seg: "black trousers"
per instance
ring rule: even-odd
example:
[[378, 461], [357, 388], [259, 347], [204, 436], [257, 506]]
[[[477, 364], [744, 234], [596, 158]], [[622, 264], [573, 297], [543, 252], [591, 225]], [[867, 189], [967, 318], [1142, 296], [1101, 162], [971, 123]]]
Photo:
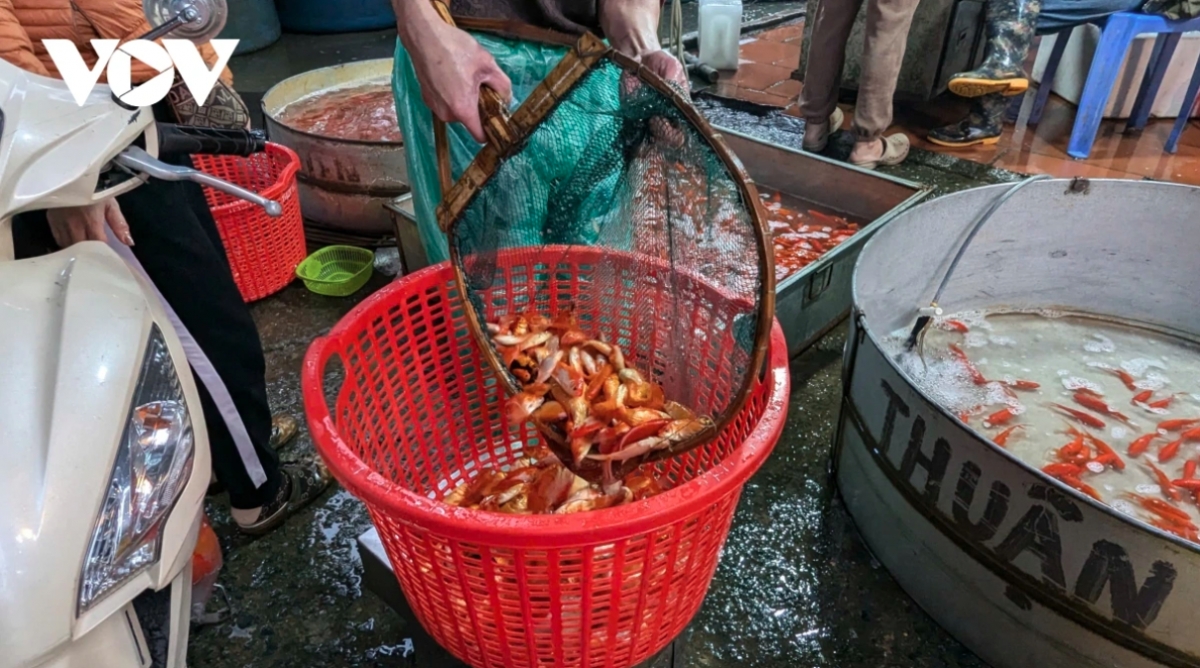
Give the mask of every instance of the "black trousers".
[[[271, 414], [265, 387], [265, 361], [258, 332], [249, 310], [237, 289], [214, 221], [200, 186], [191, 183], [151, 181], [117, 198], [134, 240], [132, 251], [224, 381], [249, 434], [268, 479], [262, 487], [255, 489], [230, 433], [203, 383], [196, 382], [208, 431], [214, 469], [218, 479], [228, 490], [232, 507], [248, 509], [262, 506], [276, 494], [282, 481], [278, 458], [270, 446]], [[58, 251], [43, 211], [18, 215], [12, 226], [17, 259]]]

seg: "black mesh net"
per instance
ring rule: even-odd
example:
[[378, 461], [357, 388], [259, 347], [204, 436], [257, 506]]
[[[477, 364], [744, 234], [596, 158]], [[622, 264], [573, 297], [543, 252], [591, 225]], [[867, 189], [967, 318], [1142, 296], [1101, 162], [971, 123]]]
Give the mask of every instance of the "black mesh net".
[[[761, 365], [771, 314], [770, 258], [752, 187], [718, 139], [674, 90], [610, 51], [589, 68], [500, 160], [476, 158], [485, 171], [476, 172], [459, 208], [446, 210], [452, 256], [485, 339], [513, 394], [510, 420], [533, 419], [563, 462], [587, 478], [618, 474], [639, 464], [686, 450], [713, 436], [740, 405]], [[571, 69], [560, 65], [541, 87], [562, 91], [560, 77]], [[524, 104], [536, 104], [537, 92]]]

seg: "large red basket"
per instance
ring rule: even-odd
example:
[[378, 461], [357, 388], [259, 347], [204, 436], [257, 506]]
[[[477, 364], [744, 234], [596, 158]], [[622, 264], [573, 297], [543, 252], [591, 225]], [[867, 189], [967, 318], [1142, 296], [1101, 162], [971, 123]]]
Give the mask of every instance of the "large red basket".
[[[502, 515], [448, 506], [438, 500], [482, 466], [509, 463], [540, 438], [533, 426], [507, 422], [502, 389], [471, 335], [450, 266], [444, 262], [397, 280], [355, 308], [308, 350], [301, 376], [308, 423], [319, 451], [340, 483], [365, 503], [412, 609], [430, 635], [460, 659], [475, 666], [544, 666], [629, 667], [661, 650], [688, 625], [705, 597], [743, 485], [765, 460], [781, 433], [789, 390], [786, 344], [777, 322], [772, 331], [768, 367], [742, 410], [715, 441], [656, 466], [676, 486], [659, 496], [611, 509], [570, 515]], [[499, 265], [498, 290], [513, 292], [547, 279], [559, 283], [558, 299], [574, 301], [577, 315], [611, 340], [621, 342], [637, 331], [619, 312], [586, 312], [601, 300], [579, 299], [586, 290], [587, 272], [614, 257], [600, 249], [572, 249], [566, 256], [556, 252], [551, 265]], [[720, 348], [697, 345], [695, 367], [716, 388], [726, 367]], [[720, 320], [717, 294], [706, 294], [694, 316]], [[333, 356], [340, 360], [341, 373], [325, 378]], [[331, 413], [325, 391], [337, 392]], [[635, 340], [625, 350], [639, 350]]]
[[297, 190], [296, 174], [301, 164], [297, 154], [287, 147], [268, 142], [265, 151], [248, 157], [199, 155], [193, 156], [195, 168], [279, 202], [283, 208], [282, 216], [271, 218], [261, 207], [205, 186], [204, 192], [219, 231], [235, 280], [245, 301], [250, 302], [266, 297], [284, 288], [294, 279], [296, 266], [306, 257], [306, 246]]

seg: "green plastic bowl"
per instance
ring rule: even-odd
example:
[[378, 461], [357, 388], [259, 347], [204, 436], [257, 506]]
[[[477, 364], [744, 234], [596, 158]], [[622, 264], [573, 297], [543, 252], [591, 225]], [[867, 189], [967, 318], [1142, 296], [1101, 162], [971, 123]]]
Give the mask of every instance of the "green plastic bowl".
[[303, 282], [306, 288], [312, 292], [323, 295], [340, 297], [351, 295], [363, 286], [373, 274], [374, 252], [353, 246], [335, 245], [322, 248], [310, 255], [297, 266], [296, 274]]

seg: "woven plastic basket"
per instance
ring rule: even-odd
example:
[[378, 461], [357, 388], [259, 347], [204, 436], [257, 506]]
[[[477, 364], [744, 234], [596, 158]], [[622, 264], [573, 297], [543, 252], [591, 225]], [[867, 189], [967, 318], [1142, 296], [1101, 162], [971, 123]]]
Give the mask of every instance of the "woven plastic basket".
[[219, 231], [234, 278], [245, 301], [251, 302], [273, 294], [287, 286], [295, 277], [294, 270], [306, 255], [306, 246], [297, 190], [296, 175], [300, 165], [299, 158], [292, 150], [278, 144], [268, 143], [266, 151], [249, 157], [195, 155], [193, 159], [196, 168], [278, 201], [283, 208], [283, 215], [273, 219], [258, 206], [205, 186], [204, 192]]
[[[662, 649], [686, 627], [704, 600], [743, 485], [773, 449], [784, 423], [789, 385], [785, 340], [777, 323], [773, 329], [766, 371], [741, 412], [713, 442], [655, 466], [674, 486], [659, 496], [610, 509], [569, 515], [502, 515], [448, 506], [438, 500], [481, 467], [509, 463], [540, 438], [532, 425], [507, 423], [504, 392], [470, 334], [449, 263], [438, 264], [395, 281], [359, 305], [308, 349], [301, 382], [309, 426], [319, 451], [341, 483], [366, 504], [408, 601], [428, 633], [458, 658], [475, 666], [633, 667]], [[600, 259], [601, 250], [573, 249], [550, 276], [560, 282], [562, 299], [570, 299]], [[588, 312], [586, 304], [577, 304], [576, 315], [618, 343], [636, 331], [621, 313]], [[719, 377], [727, 358], [718, 347], [700, 346], [694, 366], [700, 382]], [[507, 287], [547, 279], [547, 266], [505, 266]], [[721, 319], [719, 314], [702, 310], [721, 300], [709, 293], [693, 315], [699, 328]], [[337, 383], [326, 384], [327, 365], [337, 356], [343, 373]], [[325, 396], [327, 386], [337, 392], [332, 412]], [[561, 249], [549, 251], [562, 261]], [[625, 349], [639, 350], [636, 340]]]

